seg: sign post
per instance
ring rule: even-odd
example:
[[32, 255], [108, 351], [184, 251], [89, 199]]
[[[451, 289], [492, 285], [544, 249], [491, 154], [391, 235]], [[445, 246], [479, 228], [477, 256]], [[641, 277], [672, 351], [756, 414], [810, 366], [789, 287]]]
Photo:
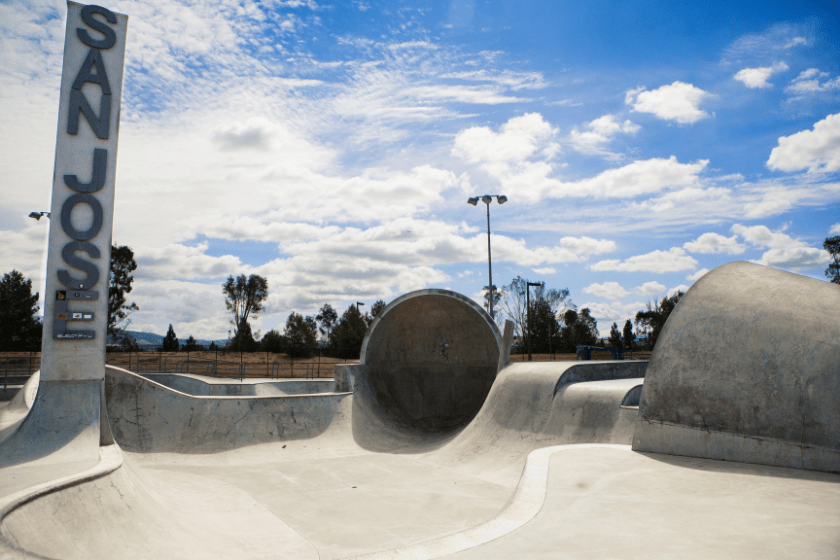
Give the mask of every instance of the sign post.
[[67, 19], [60, 96], [48, 250], [40, 384], [36, 400], [29, 415], [8, 443], [12, 447], [21, 447], [16, 452], [5, 445], [2, 454], [10, 461], [20, 462], [51, 455], [62, 461], [99, 460], [101, 388], [104, 381], [108, 312], [111, 237], [112, 233], [117, 146], [127, 23], [127, 16], [114, 13], [103, 7], [68, 2]]

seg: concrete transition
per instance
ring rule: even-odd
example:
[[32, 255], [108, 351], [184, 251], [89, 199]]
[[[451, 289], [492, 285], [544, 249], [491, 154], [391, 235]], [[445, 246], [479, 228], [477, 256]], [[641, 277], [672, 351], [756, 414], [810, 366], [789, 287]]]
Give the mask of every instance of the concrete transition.
[[463, 427], [472, 419], [481, 407], [496, 376], [501, 344], [501, 334], [490, 316], [471, 299], [450, 291], [430, 289], [406, 294], [391, 302], [375, 320], [364, 340], [360, 360], [362, 366], [366, 368], [371, 387], [384, 410], [399, 424], [431, 431], [445, 431]]
[[[222, 380], [193, 375], [143, 376], [109, 366], [105, 372], [100, 461], [72, 460], [73, 437], [46, 456], [66, 459], [48, 464], [43, 459], [10, 465], [0, 471], [0, 560], [40, 558], [83, 559], [142, 558], [362, 558], [375, 559], [488, 558], [775, 558], [836, 557], [840, 548], [840, 475], [708, 459], [688, 420], [696, 405], [710, 427], [740, 417], [744, 435], [777, 445], [757, 427], [743, 422], [744, 403], [756, 398], [767, 347], [740, 362], [725, 356], [735, 348], [713, 341], [701, 367], [682, 366], [674, 356], [702, 360], [688, 342], [706, 317], [693, 304], [707, 298], [730, 268], [753, 274], [773, 272], [746, 265], [713, 271], [688, 292], [663, 332], [653, 361], [507, 363], [508, 343], [482, 309], [457, 294], [434, 289], [406, 295], [390, 304], [368, 332], [360, 365], [337, 365], [335, 381]], [[31, 448], [53, 445], [26, 425], [31, 417], [60, 426], [61, 407], [80, 403], [34, 398], [35, 379], [12, 402], [0, 409], [0, 457], [27, 440]], [[806, 387], [838, 394], [824, 374], [807, 376], [780, 356], [771, 381], [779, 399], [808, 409], [809, 426], [837, 427]], [[747, 340], [758, 323], [730, 300], [728, 314], [716, 324], [726, 338], [726, 324], [746, 316], [737, 334]], [[658, 425], [686, 431], [686, 444], [679, 447], [674, 430], [657, 436]], [[640, 441], [660, 444], [660, 451], [634, 452]], [[764, 426], [788, 421], [782, 413], [766, 416]], [[716, 397], [729, 408], [718, 414], [711, 403]], [[676, 410], [670, 425], [656, 417]], [[739, 385], [725, 384], [738, 374], [747, 379]], [[770, 278], [763, 293], [777, 294]]]
[[840, 472], [840, 286], [752, 264], [739, 262], [721, 266], [700, 278], [681, 299], [664, 328], [651, 359], [641, 397], [640, 413], [633, 444], [634, 450], [835, 472]]

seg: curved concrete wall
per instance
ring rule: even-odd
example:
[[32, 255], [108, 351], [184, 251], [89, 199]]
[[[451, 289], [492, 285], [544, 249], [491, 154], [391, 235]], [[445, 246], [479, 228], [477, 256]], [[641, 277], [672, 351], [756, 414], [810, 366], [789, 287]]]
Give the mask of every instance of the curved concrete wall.
[[140, 374], [147, 378], [175, 390], [194, 396], [269, 396], [315, 394], [335, 392], [335, 382], [331, 380], [283, 380], [254, 382], [213, 378], [189, 374], [179, 374], [163, 373], [161, 374]]
[[706, 274], [685, 294], [665, 325], [650, 360], [640, 403], [640, 414], [633, 445], [635, 450], [835, 472], [840, 472], [840, 286], [748, 263], [729, 263]]
[[462, 427], [472, 419], [481, 407], [495, 379], [501, 346], [501, 334], [489, 315], [473, 301], [459, 294], [444, 290], [422, 290], [404, 295], [387, 306], [370, 328], [363, 344], [361, 364], [366, 367], [369, 382], [378, 401], [395, 422], [428, 431], [445, 431]]

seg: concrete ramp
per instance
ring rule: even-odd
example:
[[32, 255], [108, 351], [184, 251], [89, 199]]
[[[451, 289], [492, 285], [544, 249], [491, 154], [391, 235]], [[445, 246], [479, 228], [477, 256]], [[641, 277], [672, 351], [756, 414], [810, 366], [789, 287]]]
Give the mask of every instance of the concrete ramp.
[[688, 290], [670, 316], [661, 333], [653, 353], [641, 397], [639, 422], [636, 427], [633, 450], [834, 472], [840, 472], [840, 286], [749, 263], [729, 263], [706, 274]]

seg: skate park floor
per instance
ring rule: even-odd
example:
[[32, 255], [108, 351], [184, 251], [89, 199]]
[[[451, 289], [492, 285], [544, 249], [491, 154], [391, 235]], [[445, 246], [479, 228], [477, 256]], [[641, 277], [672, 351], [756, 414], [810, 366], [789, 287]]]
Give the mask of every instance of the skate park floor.
[[[87, 480], [41, 496], [7, 512], [0, 523], [0, 558], [347, 558], [840, 558], [840, 476], [827, 473], [636, 452], [627, 444], [578, 442], [627, 440], [635, 410], [617, 405], [642, 379], [623, 379], [575, 383], [557, 392], [557, 369], [546, 372], [544, 366], [519, 365], [502, 371], [479, 415], [460, 432], [434, 437], [400, 433], [380, 424], [364, 407], [365, 393], [247, 397], [262, 404], [328, 400], [338, 403], [331, 426], [313, 435], [202, 453], [179, 450], [136, 452], [109, 445], [101, 448], [102, 463], [50, 464], [49, 459], [0, 471], [0, 509], [36, 485], [62, 478]], [[600, 402], [619, 414], [610, 418], [590, 408]], [[214, 401], [232, 405], [241, 402], [234, 397], [220, 397]], [[194, 398], [156, 387], [157, 391], [187, 399]]]

